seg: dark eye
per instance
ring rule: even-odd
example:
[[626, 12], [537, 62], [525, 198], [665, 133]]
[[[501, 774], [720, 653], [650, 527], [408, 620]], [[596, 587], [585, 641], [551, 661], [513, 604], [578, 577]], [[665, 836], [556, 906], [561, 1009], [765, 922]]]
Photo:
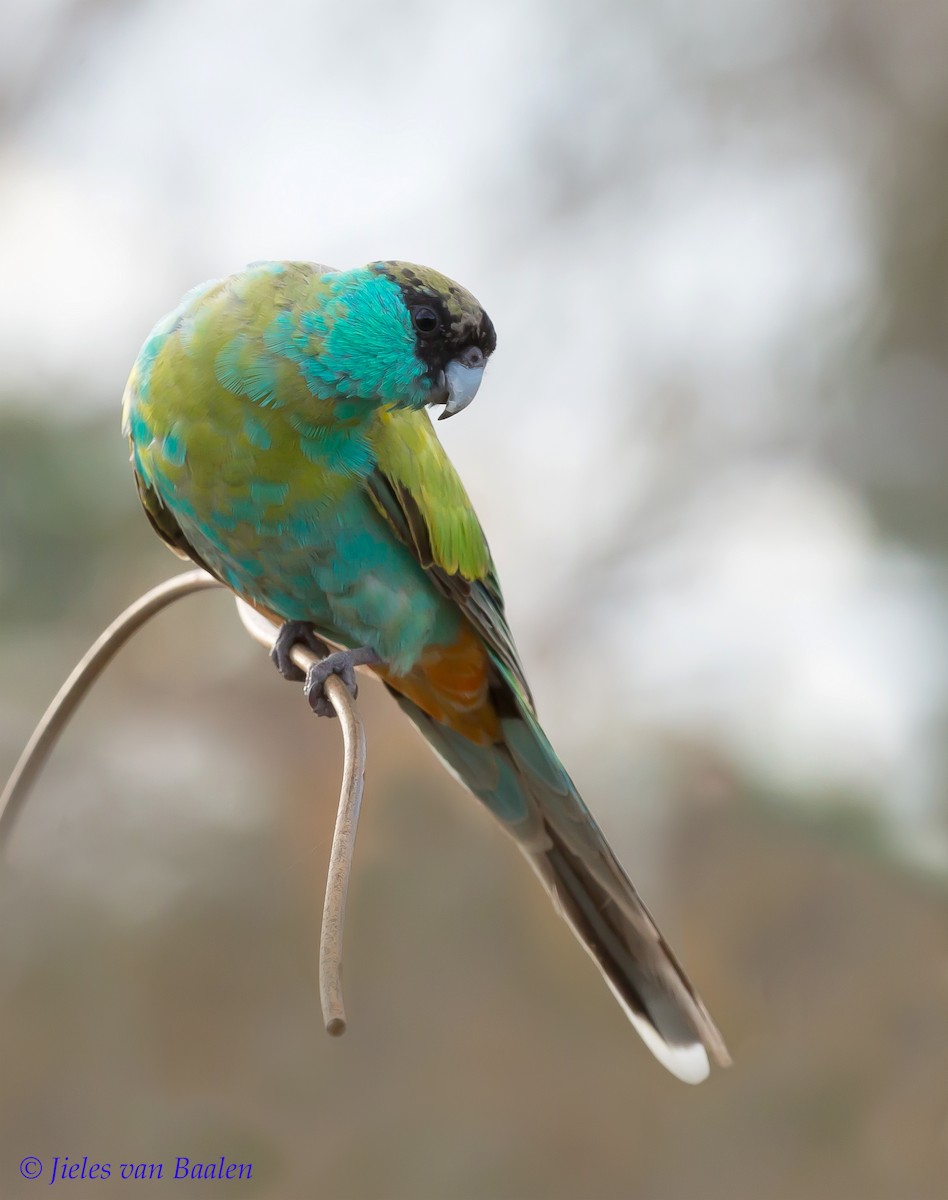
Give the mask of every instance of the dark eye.
[[440, 327], [440, 319], [438, 315], [430, 306], [417, 306], [412, 309], [412, 316], [413, 324], [418, 333], [427, 336], [434, 334]]

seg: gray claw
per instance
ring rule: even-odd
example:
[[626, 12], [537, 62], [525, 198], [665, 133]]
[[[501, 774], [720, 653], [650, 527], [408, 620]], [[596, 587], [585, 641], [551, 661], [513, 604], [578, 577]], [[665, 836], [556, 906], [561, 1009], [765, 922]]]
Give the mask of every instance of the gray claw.
[[325, 683], [329, 676], [335, 674], [341, 679], [354, 699], [359, 695], [354, 668], [358, 665], [378, 664], [382, 661], [371, 647], [361, 647], [355, 649], [335, 652], [310, 667], [306, 677], [304, 692], [314, 713], [319, 716], [336, 717], [336, 712], [325, 692]]
[[272, 660], [284, 679], [293, 682], [302, 682], [307, 676], [292, 660], [290, 653], [294, 646], [304, 646], [323, 659], [329, 655], [329, 648], [325, 642], [316, 635], [314, 628], [309, 622], [299, 621], [286, 621], [281, 627], [270, 654]]

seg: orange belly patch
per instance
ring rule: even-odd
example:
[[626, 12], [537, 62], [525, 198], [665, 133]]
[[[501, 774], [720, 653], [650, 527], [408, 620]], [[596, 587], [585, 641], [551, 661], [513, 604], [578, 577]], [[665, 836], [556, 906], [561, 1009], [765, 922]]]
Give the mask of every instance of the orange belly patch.
[[489, 698], [489, 659], [484, 646], [467, 624], [462, 623], [457, 640], [449, 646], [432, 646], [426, 649], [419, 661], [408, 674], [394, 675], [382, 667], [371, 668], [392, 688], [409, 699], [435, 720], [479, 744], [489, 744], [499, 739], [500, 732], [498, 719]]

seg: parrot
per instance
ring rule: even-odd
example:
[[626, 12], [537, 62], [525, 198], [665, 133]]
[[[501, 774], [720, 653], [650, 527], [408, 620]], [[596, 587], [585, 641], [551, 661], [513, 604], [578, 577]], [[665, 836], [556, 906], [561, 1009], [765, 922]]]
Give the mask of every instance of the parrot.
[[[302, 261], [263, 261], [190, 290], [147, 336], [122, 396], [123, 423], [139, 498], [153, 529], [179, 557], [190, 559], [279, 626], [272, 657], [285, 678], [302, 682], [314, 713], [332, 715], [322, 684], [335, 673], [355, 696], [357, 666], [378, 677], [446, 766], [510, 834], [650, 1051], [679, 1080], [696, 1084], [730, 1061], [722, 1036], [543, 732], [508, 622], [497, 571], [473, 506], [435, 431], [428, 409], [452, 418], [472, 403], [497, 340], [494, 325], [472, 293], [432, 268], [392, 259], [345, 271]], [[289, 655], [298, 643], [324, 656], [304, 677]]]

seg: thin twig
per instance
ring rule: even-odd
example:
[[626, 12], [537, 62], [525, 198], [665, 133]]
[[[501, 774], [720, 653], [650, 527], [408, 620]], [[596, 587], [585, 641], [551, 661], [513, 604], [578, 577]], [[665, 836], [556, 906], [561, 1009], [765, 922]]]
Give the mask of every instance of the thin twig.
[[[331, 852], [324, 905], [319, 956], [319, 980], [321, 1003], [326, 1030], [331, 1036], [341, 1036], [346, 1029], [341, 977], [343, 935], [348, 886], [363, 792], [366, 752], [364, 728], [349, 691], [337, 675], [330, 675], [325, 682], [324, 690], [340, 721], [344, 744], [344, 772]], [[238, 612], [245, 627], [255, 639], [268, 648], [272, 648], [279, 630], [277, 626], [245, 603], [237, 600]], [[320, 659], [303, 646], [293, 646], [290, 657], [303, 672]]]
[[33, 783], [48, 759], [56, 742], [84, 697], [118, 651], [149, 619], [175, 600], [198, 591], [221, 586], [218, 581], [202, 570], [192, 570], [169, 580], [151, 590], [128, 608], [100, 635], [71, 673], [42, 717], [20, 758], [0, 797], [0, 845], [8, 841]]
[[[204, 570], [192, 570], [169, 580], [148, 592], [121, 614], [93, 644], [64, 683], [34, 731], [0, 797], [0, 847], [9, 840], [31, 788], [76, 709], [120, 648], [151, 618], [175, 600], [198, 591], [223, 586]], [[339, 1036], [347, 1030], [341, 984], [342, 946], [347, 892], [363, 790], [366, 754], [364, 729], [348, 689], [335, 674], [326, 680], [323, 688], [340, 721], [344, 744], [344, 772], [329, 867], [323, 914], [319, 959], [320, 994], [325, 1026], [330, 1035]], [[238, 613], [249, 634], [269, 649], [273, 645], [280, 627], [238, 599]], [[302, 646], [292, 648], [291, 658], [304, 672], [319, 659]]]

